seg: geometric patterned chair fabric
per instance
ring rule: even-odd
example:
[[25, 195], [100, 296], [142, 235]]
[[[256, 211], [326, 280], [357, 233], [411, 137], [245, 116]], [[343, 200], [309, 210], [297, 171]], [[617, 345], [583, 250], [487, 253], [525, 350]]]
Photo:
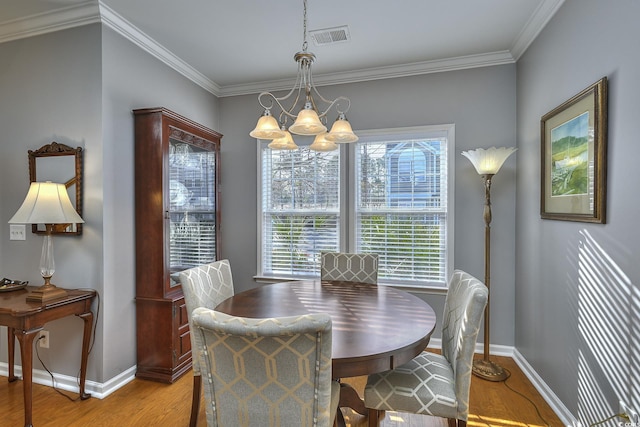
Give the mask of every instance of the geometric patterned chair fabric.
[[469, 392], [471, 380], [473, 356], [480, 324], [488, 298], [488, 289], [480, 280], [460, 270], [456, 270], [450, 281], [445, 303], [442, 331], [442, 355], [424, 352], [409, 362], [388, 371], [369, 375], [364, 394], [365, 405], [369, 409], [369, 426], [377, 426], [379, 410], [386, 410], [430, 415], [449, 419], [449, 426], [465, 427], [468, 418]]
[[358, 282], [360, 283], [377, 284], [378, 268], [378, 254], [339, 253], [333, 252], [323, 252], [321, 255], [321, 280], [332, 281]]
[[[193, 331], [191, 317], [193, 310], [199, 307], [204, 307], [212, 309], [234, 294], [233, 281], [229, 261], [225, 259], [192, 268], [181, 272], [179, 278], [184, 296], [190, 330]], [[196, 343], [197, 335], [190, 332], [192, 353], [193, 387], [190, 427], [196, 427], [202, 386], [201, 385], [200, 368], [195, 349], [201, 347]]]
[[205, 394], [207, 425], [211, 427], [246, 427], [309, 426], [328, 427], [333, 425], [339, 401], [340, 383], [332, 380], [331, 363], [331, 317], [324, 313], [286, 317], [258, 319], [231, 316], [205, 308], [197, 308], [193, 313], [194, 330], [199, 336], [199, 348]]

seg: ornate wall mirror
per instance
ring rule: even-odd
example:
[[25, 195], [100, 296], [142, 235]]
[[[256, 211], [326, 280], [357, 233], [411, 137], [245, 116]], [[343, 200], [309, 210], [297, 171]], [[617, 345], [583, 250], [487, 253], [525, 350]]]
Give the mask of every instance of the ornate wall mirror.
[[[72, 148], [66, 145], [53, 142], [35, 150], [28, 150], [30, 182], [41, 182], [48, 181], [65, 184], [71, 201], [79, 215], [83, 215], [82, 204], [82, 178], [83, 174], [82, 147]], [[62, 224], [54, 225], [53, 234], [82, 235], [82, 224]], [[32, 224], [32, 232], [38, 234], [45, 234], [45, 224]]]

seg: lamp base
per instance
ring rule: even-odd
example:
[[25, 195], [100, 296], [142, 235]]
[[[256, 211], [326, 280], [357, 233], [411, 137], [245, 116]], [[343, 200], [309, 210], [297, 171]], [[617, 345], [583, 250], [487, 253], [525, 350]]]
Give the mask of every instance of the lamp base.
[[45, 277], [45, 284], [34, 290], [26, 296], [26, 301], [31, 302], [35, 302], [42, 303], [67, 296], [67, 291], [54, 285], [49, 283]]
[[491, 361], [487, 359], [477, 359], [473, 361], [472, 373], [480, 378], [491, 381], [498, 382], [506, 380], [510, 375], [510, 373], [500, 366]]

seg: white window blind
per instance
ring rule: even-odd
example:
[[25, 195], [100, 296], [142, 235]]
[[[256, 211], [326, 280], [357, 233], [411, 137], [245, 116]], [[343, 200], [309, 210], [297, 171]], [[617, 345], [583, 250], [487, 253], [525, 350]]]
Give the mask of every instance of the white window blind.
[[170, 143], [169, 163], [170, 195], [169, 215], [170, 221], [170, 235], [169, 260], [171, 272], [175, 272], [216, 261], [216, 214], [215, 210], [216, 190], [215, 174], [216, 170], [216, 155], [213, 151], [209, 151], [193, 146], [175, 141], [171, 138]]
[[297, 150], [271, 150], [264, 144], [261, 149], [262, 157], [262, 202], [262, 236], [261, 261], [263, 274], [270, 276], [305, 276], [310, 277], [319, 274], [319, 255], [321, 251], [337, 251], [339, 246], [340, 188], [340, 156], [338, 151], [319, 153], [302, 146]]
[[356, 153], [355, 248], [355, 252], [379, 253], [379, 281], [400, 284], [445, 284], [448, 273], [446, 256], [448, 196], [447, 175], [447, 138], [430, 138], [357, 142]]

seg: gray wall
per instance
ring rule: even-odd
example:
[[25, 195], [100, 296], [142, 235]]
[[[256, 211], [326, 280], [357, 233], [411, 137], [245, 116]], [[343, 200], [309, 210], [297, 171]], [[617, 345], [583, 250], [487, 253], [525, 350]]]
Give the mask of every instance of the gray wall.
[[[638, 319], [640, 294], [638, 289], [640, 241], [637, 220], [640, 204], [638, 193], [637, 160], [640, 156], [638, 136], [640, 58], [638, 54], [640, 3], [636, 1], [567, 0], [518, 63], [517, 71], [518, 117], [516, 291], [515, 307], [516, 347], [574, 416], [586, 426], [618, 412], [618, 399], [623, 399], [639, 409]], [[604, 76], [609, 78], [609, 103], [607, 225], [539, 219], [540, 179], [540, 117]]]
[[[0, 270], [4, 276], [25, 279], [34, 284], [42, 283], [38, 268], [42, 238], [28, 233], [26, 242], [8, 240], [8, 220], [15, 212], [26, 194], [29, 184], [27, 151], [54, 141], [84, 148], [85, 174], [84, 218], [86, 222], [82, 237], [54, 237], [56, 268], [54, 282], [63, 287], [94, 288], [100, 293], [101, 303], [96, 342], [89, 359], [88, 381], [105, 382], [136, 364], [135, 294], [134, 161], [133, 109], [160, 106], [166, 107], [214, 129], [219, 127], [217, 98], [166, 66], [114, 32], [97, 24], [1, 44], [0, 51], [5, 66], [0, 71], [0, 144], [2, 151], [0, 158], [0, 206], [2, 234], [0, 241]], [[44, 361], [53, 372], [75, 376], [79, 367], [82, 321], [69, 318], [47, 324], [51, 333], [51, 349], [41, 351]], [[6, 338], [0, 338], [0, 346], [6, 346]], [[6, 351], [0, 351], [0, 357], [6, 358]]]
[[[482, 181], [469, 161], [459, 153], [464, 150], [492, 146], [515, 146], [516, 134], [515, 64], [469, 70], [319, 88], [325, 98], [343, 95], [351, 98], [351, 109], [347, 116], [355, 129], [373, 129], [454, 123], [456, 144], [455, 151], [455, 268], [463, 269], [480, 278], [484, 275], [483, 251], [484, 225], [482, 217], [484, 190]], [[221, 131], [224, 135], [222, 147], [222, 223], [223, 255], [229, 258], [234, 271], [234, 285], [238, 291], [255, 286], [253, 276], [256, 272], [256, 225], [257, 221], [256, 170], [256, 141], [248, 136], [261, 112], [255, 95], [221, 98]], [[515, 194], [515, 154], [506, 163], [494, 180], [492, 194], [493, 211], [492, 244], [493, 261], [492, 278], [493, 294], [492, 343], [510, 346], [514, 344], [514, 329]], [[438, 313], [442, 312], [444, 296], [421, 294]]]
[[[59, 32], [0, 44], [1, 67], [0, 73], [0, 145], [2, 152], [0, 159], [0, 271], [3, 277], [26, 280], [35, 285], [43, 284], [43, 280], [39, 273], [39, 263], [43, 237], [31, 233], [28, 225], [26, 241], [9, 241], [9, 227], [7, 222], [22, 203], [29, 187], [27, 151], [37, 149], [53, 141], [85, 149], [85, 166], [88, 170], [84, 188], [87, 193], [83, 216], [86, 222], [83, 236], [57, 236], [53, 238], [56, 267], [53, 283], [66, 288], [95, 288], [102, 294], [102, 260], [104, 255], [102, 245], [102, 202], [95, 203], [96, 197], [101, 200], [102, 160], [98, 154], [101, 150], [101, 81], [100, 26], [90, 26], [79, 29]], [[46, 325], [50, 332], [50, 349], [41, 351], [44, 361], [53, 372], [75, 375], [79, 365], [83, 322], [75, 318], [65, 318]], [[91, 379], [96, 379], [101, 361], [93, 353], [89, 367]], [[0, 347], [6, 349], [6, 328], [1, 328]], [[6, 350], [1, 350], [0, 357], [6, 361]], [[37, 369], [40, 365], [36, 358], [34, 365]], [[101, 178], [97, 183], [93, 176]]]

